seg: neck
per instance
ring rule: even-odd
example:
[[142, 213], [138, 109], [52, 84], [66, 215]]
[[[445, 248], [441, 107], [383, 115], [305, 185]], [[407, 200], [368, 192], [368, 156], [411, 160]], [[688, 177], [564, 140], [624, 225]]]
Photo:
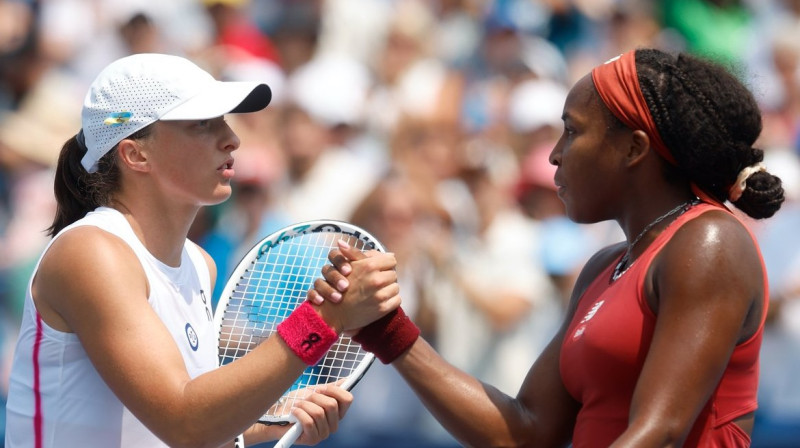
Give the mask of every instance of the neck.
[[643, 227], [633, 240], [629, 239], [629, 243], [628, 247], [630, 248], [634, 246], [647, 234], [653, 229], [663, 222], [666, 222], [665, 226], [676, 217], [683, 213], [690, 205], [692, 201], [690, 200], [681, 203], [669, 209], [655, 218]]
[[629, 241], [626, 250], [612, 274], [612, 281], [618, 278], [627, 271], [636, 259], [641, 253], [660, 232], [676, 219], [698, 202], [695, 198], [675, 205], [654, 218], [649, 222], [643, 226], [632, 240], [630, 234], [626, 232]]
[[145, 203], [140, 199], [123, 196], [112, 198], [109, 206], [117, 210], [124, 215], [136, 235], [148, 251], [156, 258], [167, 265], [175, 267], [180, 265], [182, 250], [190, 228], [200, 207], [187, 208], [180, 212], [176, 212], [177, 207], [173, 204], [163, 204], [156, 201]]
[[625, 199], [626, 206], [617, 216], [616, 220], [626, 236], [627, 241], [630, 245], [641, 232], [651, 223], [672, 209], [695, 199], [696, 195], [687, 187], [674, 187], [670, 185], [637, 185], [631, 188], [628, 195]]

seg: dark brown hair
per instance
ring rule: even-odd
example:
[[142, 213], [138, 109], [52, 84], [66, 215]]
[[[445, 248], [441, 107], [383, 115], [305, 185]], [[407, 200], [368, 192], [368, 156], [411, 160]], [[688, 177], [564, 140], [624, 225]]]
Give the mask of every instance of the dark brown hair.
[[[641, 90], [662, 139], [676, 160], [680, 172], [706, 192], [722, 202], [729, 199], [729, 190], [743, 168], [757, 164], [763, 160], [763, 150], [752, 147], [762, 130], [761, 111], [751, 92], [731, 71], [713, 62], [686, 54], [672, 55], [655, 49], [638, 49], [636, 53], [636, 65]], [[746, 183], [746, 189], [734, 205], [753, 218], [766, 218], [772, 216], [780, 207], [785, 198], [780, 178], [761, 170], [750, 176]]]
[[[49, 236], [54, 236], [64, 228], [83, 217], [89, 212], [100, 206], [109, 204], [112, 194], [119, 190], [120, 172], [117, 165], [116, 146], [107, 152], [98, 162], [98, 168], [96, 172], [90, 173], [82, 166], [81, 160], [87, 150], [78, 141], [78, 134], [66, 141], [61, 150], [56, 169], [54, 184], [54, 191], [57, 204], [56, 213], [52, 224], [47, 230]], [[149, 137], [152, 127], [148, 126], [125, 138], [135, 140]]]

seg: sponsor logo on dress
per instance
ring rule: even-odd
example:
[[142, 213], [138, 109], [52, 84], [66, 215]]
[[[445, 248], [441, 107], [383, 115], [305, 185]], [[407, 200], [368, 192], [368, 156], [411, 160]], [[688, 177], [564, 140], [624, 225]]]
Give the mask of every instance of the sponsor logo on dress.
[[586, 329], [587, 324], [596, 314], [604, 303], [604, 299], [592, 305], [594, 306], [588, 311], [580, 322], [573, 335], [573, 339], [575, 340], [581, 337], [584, 333]]
[[208, 321], [212, 321], [212, 314], [210, 310], [210, 305], [209, 307], [208, 301], [204, 292], [205, 291], [201, 289], [200, 291], [200, 295], [206, 312]]
[[197, 351], [199, 343], [199, 339], [195, 331], [189, 322], [185, 325], [185, 330], [189, 344], [193, 351]]

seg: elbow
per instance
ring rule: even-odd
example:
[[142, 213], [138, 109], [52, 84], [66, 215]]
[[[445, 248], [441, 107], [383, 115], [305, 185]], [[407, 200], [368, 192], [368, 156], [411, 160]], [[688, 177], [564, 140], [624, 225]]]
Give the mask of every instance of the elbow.
[[193, 435], [184, 431], [172, 431], [168, 434], [164, 434], [160, 436], [161, 440], [169, 446], [173, 448], [197, 448], [209, 446], [206, 440], [201, 440], [195, 435]]
[[502, 442], [495, 442], [477, 443], [473, 443], [467, 444], [462, 442], [462, 446], [466, 448], [508, 448], [521, 447], [522, 445], [511, 444]]
[[213, 443], [208, 439], [189, 434], [177, 435], [179, 434], [174, 434], [160, 439], [169, 446], [173, 448], [218, 448], [222, 443]]
[[633, 436], [624, 440], [638, 440], [645, 443], [649, 446], [654, 446], [666, 448], [678, 447], [682, 447], [691, 429], [691, 425], [686, 425], [683, 421], [675, 419], [656, 419], [652, 424], [646, 425], [630, 425], [628, 432]]
[[[467, 441], [463, 440], [458, 440], [463, 446], [473, 448], [521, 448], [564, 447], [568, 445], [569, 441], [569, 436], [565, 433], [563, 434], [553, 427], [545, 429], [538, 426], [532, 419], [529, 423], [505, 426], [503, 430], [477, 435]], [[497, 428], [504, 427], [500, 423]]]
[[178, 442], [179, 441], [173, 440], [163, 440], [167, 445], [173, 448], [188, 448], [197, 446], [198, 445], [193, 445], [190, 441], [186, 440]]
[[665, 428], [662, 438], [662, 446], [666, 448], [676, 447], [677, 448], [683, 447], [690, 428], [685, 428], [679, 425], [676, 425]]
[[534, 447], [551, 446], [532, 442], [515, 441], [503, 440], [497, 440], [484, 443], [468, 444], [463, 444], [464, 447], [475, 448], [525, 448]]
[[661, 419], [660, 432], [661, 444], [659, 445], [667, 448], [672, 447], [682, 447], [691, 430], [693, 422], [678, 418], [671, 419]]
[[[160, 432], [154, 432], [164, 443], [173, 448], [217, 448], [224, 444], [226, 440], [220, 440], [218, 432], [214, 431], [213, 433], [208, 431], [209, 425], [198, 425], [187, 422], [180, 422], [163, 427]], [[233, 436], [229, 439], [233, 440]]]

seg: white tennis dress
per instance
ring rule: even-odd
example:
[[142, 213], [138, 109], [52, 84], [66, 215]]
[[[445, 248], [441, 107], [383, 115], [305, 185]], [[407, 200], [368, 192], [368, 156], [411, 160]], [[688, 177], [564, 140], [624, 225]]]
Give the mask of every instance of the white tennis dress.
[[[12, 367], [7, 407], [6, 448], [34, 447], [38, 448], [59, 447], [163, 447], [167, 446], [147, 429], [119, 400], [103, 381], [89, 359], [76, 335], [55, 330], [42, 321], [32, 300], [30, 282], [26, 294], [21, 327]], [[83, 225], [93, 225], [120, 237], [132, 248], [144, 268], [150, 287], [148, 301], [170, 332], [183, 357], [190, 376], [194, 377], [217, 367], [217, 343], [212, 321], [210, 277], [208, 267], [198, 247], [188, 239], [185, 243], [180, 267], [175, 268], [165, 265], [150, 254], [136, 236], [124, 216], [114, 209], [101, 207], [62, 231], [52, 241], [69, 229]], [[148, 339], [142, 334], [141, 350], [147, 350]]]

